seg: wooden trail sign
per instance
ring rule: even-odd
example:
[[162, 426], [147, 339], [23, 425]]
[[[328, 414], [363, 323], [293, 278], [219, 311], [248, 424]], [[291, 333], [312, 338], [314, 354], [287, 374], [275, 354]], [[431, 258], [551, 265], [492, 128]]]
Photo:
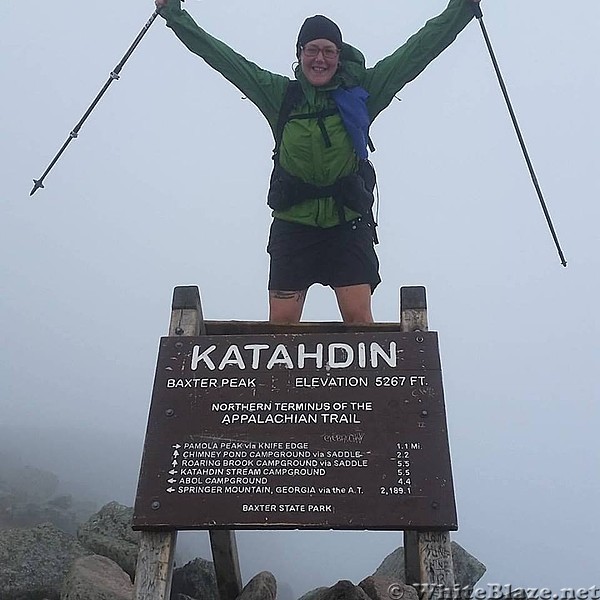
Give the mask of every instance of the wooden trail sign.
[[136, 576], [136, 600], [165, 600], [169, 596], [177, 529], [209, 529], [221, 600], [233, 600], [242, 588], [234, 529], [377, 529], [405, 531], [407, 582], [449, 587], [454, 583], [448, 531], [457, 527], [437, 335], [427, 331], [425, 288], [402, 288], [401, 322], [355, 326], [341, 323], [303, 323], [291, 326], [266, 323], [203, 321], [197, 287], [175, 288], [169, 337], [162, 338], [134, 513], [134, 528], [142, 530], [142, 543]]
[[381, 333], [368, 331], [361, 333], [308, 333], [265, 335], [227, 335], [161, 339], [160, 349], [134, 520], [134, 527], [174, 527], [178, 529], [237, 528], [384, 529], [457, 529], [437, 338], [435, 332]]

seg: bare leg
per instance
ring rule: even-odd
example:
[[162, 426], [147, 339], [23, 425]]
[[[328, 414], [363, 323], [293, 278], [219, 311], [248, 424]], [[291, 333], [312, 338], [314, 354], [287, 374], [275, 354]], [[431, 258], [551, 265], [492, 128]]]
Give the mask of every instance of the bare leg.
[[338, 305], [343, 321], [347, 323], [373, 323], [373, 318], [371, 308], [371, 286], [367, 284], [354, 285], [335, 288]]
[[307, 290], [289, 291], [269, 290], [269, 321], [273, 323], [298, 323], [301, 317], [306, 296]]

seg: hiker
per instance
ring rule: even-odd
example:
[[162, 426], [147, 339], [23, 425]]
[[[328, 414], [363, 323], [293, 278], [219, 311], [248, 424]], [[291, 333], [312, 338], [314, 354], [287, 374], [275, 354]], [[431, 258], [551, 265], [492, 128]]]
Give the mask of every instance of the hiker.
[[473, 0], [452, 0], [441, 14], [429, 21], [401, 47], [371, 68], [366, 68], [364, 56], [355, 48], [344, 42], [339, 27], [322, 14], [307, 18], [300, 29], [295, 48], [298, 63], [294, 70], [295, 80], [262, 69], [201, 29], [181, 6], [180, 0], [155, 0], [161, 16], [184, 44], [237, 87], [265, 116], [275, 136], [274, 165], [268, 199], [273, 218], [267, 250], [270, 256], [269, 287], [269, 320], [278, 323], [294, 323], [300, 320], [308, 288], [315, 283], [333, 287], [341, 315], [347, 323], [372, 323], [371, 296], [380, 281], [378, 260], [374, 246], [377, 241], [372, 207], [375, 175], [367, 154], [370, 148], [369, 127], [378, 114], [390, 104], [395, 94], [418, 75], [450, 44], [473, 17]]

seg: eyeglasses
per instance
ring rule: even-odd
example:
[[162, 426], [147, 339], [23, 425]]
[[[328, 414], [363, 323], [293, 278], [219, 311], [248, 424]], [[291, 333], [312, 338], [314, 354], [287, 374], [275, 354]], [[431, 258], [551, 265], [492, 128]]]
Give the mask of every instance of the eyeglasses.
[[331, 46], [323, 48], [313, 45], [309, 45], [307, 46], [302, 46], [301, 48], [305, 56], [309, 58], [313, 58], [317, 57], [319, 53], [322, 53], [323, 58], [331, 60], [335, 59], [340, 53], [340, 49], [335, 47], [331, 47]]

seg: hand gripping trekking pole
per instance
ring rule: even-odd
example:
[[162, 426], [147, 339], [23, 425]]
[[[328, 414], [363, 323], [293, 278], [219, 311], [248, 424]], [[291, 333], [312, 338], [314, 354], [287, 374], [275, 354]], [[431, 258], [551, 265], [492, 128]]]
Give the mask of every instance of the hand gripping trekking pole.
[[72, 140], [78, 137], [79, 131], [91, 113], [113, 81], [119, 79], [121, 70], [159, 14], [157, 8], [152, 15], [129, 48], [119, 63], [111, 73], [106, 83], [88, 108], [83, 116], [69, 135], [69, 136], [40, 178], [33, 180], [34, 184], [33, 188], [30, 193], [31, 197], [37, 190], [44, 187], [43, 182], [45, 178], [57, 162]]
[[499, 66], [483, 21], [483, 15], [479, 2], [472, 2], [473, 11], [480, 25], [494, 68], [514, 126], [532, 181], [536, 191], [544, 214], [560, 259], [562, 265], [566, 268], [567, 262], [563, 253], [547, 207], [537, 178], [514, 112]]

